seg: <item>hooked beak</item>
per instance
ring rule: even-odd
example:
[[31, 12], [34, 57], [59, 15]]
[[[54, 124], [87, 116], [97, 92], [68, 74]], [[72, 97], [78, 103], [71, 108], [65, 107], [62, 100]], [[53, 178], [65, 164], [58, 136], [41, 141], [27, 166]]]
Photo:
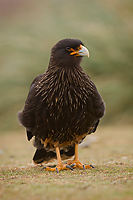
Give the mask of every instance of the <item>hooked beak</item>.
[[79, 50], [70, 49], [73, 51], [69, 54], [71, 55], [80, 56], [85, 56], [89, 57], [89, 52], [87, 48], [82, 45], [80, 45], [78, 49]]

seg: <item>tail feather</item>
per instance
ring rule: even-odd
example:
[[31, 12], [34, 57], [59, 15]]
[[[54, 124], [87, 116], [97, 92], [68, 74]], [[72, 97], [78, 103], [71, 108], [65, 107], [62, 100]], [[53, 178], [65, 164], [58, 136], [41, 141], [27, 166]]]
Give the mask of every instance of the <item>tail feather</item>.
[[[56, 152], [50, 151], [48, 151], [44, 148], [40, 149], [37, 149], [33, 157], [33, 160], [35, 164], [39, 164], [43, 162], [46, 163], [53, 161], [55, 158], [56, 160]], [[70, 158], [75, 154], [75, 150], [74, 145], [73, 147], [66, 151], [65, 150], [61, 150], [60, 152], [61, 158], [62, 160]]]
[[53, 151], [47, 152], [44, 148], [42, 149], [37, 149], [33, 157], [33, 160], [35, 164], [39, 164], [43, 162], [47, 163], [48, 162], [53, 159], [56, 159], [56, 153], [52, 152]]
[[27, 138], [29, 142], [31, 140], [33, 136], [31, 132], [27, 130], [26, 129], [27, 133]]
[[73, 146], [68, 150], [67, 151], [61, 150], [60, 152], [62, 160], [63, 159], [67, 159], [72, 157], [73, 155], [74, 157], [75, 151], [75, 145]]

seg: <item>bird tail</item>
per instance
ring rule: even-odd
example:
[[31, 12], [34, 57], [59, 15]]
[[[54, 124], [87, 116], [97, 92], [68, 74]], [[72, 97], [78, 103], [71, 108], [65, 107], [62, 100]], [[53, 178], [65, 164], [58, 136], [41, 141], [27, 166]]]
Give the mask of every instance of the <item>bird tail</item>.
[[[37, 148], [35, 153], [33, 157], [33, 161], [35, 164], [39, 164], [43, 162], [45, 163], [52, 162], [55, 158], [56, 160], [56, 152], [54, 151], [48, 151], [48, 150], [44, 148], [44, 146], [39, 139], [35, 137], [34, 143], [33, 145]], [[75, 145], [70, 145], [72, 146], [69, 146], [66, 148], [60, 150], [61, 159], [64, 160], [72, 157], [75, 153]]]
[[33, 157], [33, 161], [35, 164], [39, 164], [43, 162], [46, 163], [47, 163], [53, 160], [54, 159], [56, 159], [56, 153], [51, 151], [47, 152], [44, 148], [42, 149], [37, 149]]
[[[56, 152], [52, 151], [46, 151], [46, 149], [42, 148], [44, 149], [37, 149], [33, 157], [33, 161], [35, 164], [39, 164], [43, 163], [47, 164], [45, 163], [52, 162], [55, 158], [56, 160]], [[62, 150], [60, 151], [61, 159], [64, 160], [72, 157], [73, 155], [74, 157], [75, 152], [75, 148], [74, 147], [70, 148], [67, 152], [66, 150]]]

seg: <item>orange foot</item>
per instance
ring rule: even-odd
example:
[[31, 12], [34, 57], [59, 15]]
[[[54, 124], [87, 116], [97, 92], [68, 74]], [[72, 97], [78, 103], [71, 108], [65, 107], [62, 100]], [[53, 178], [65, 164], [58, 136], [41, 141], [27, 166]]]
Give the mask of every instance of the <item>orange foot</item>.
[[82, 164], [79, 160], [68, 160], [67, 163], [68, 166], [69, 164], [71, 168], [77, 168], [85, 170], [86, 169], [91, 168], [95, 168], [91, 165], [86, 165]]
[[41, 170], [45, 169], [47, 171], [56, 171], [57, 173], [62, 170], [66, 170], [71, 169], [72, 170], [74, 169], [70, 166], [66, 164], [62, 163], [59, 164], [55, 167], [54, 168], [48, 167], [43, 167]]

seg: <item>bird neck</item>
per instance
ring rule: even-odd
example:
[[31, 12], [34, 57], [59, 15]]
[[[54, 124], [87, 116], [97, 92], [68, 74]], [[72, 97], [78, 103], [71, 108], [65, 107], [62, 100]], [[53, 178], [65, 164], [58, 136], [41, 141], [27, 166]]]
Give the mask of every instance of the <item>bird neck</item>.
[[55, 58], [55, 57], [51, 55], [48, 68], [49, 69], [54, 67], [58, 69], [58, 68], [61, 69], [61, 68], [67, 71], [68, 70], [70, 70], [74, 68], [81, 68], [80, 64], [82, 60], [82, 57], [76, 57], [70, 56], [69, 58], [65, 57], [66, 58], [62, 57], [59, 59], [60, 58]]
[[[78, 87], [80, 85], [82, 85], [82, 79], [84, 75], [85, 77], [85, 73], [83, 71], [82, 67], [79, 65], [74, 66], [76, 65], [74, 65], [70, 67], [64, 67], [63, 65], [63, 67], [55, 65], [54, 65], [50, 63], [47, 70], [47, 77], [49, 77], [50, 81], [52, 77], [52, 80], [57, 80], [54, 82], [58, 83], [56, 82], [63, 84], [70, 85], [74, 85]], [[78, 78], [78, 83], [77, 81]]]

